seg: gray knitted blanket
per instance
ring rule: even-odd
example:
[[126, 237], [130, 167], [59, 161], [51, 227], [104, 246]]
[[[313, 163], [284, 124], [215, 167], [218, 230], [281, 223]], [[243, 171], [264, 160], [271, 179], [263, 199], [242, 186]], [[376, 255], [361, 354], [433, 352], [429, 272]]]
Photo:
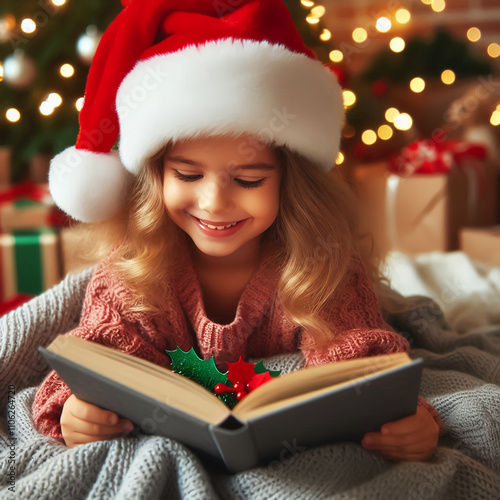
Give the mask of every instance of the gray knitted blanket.
[[[36, 387], [49, 371], [37, 352], [38, 346], [46, 346], [59, 334], [67, 331], [77, 324], [90, 271], [76, 276], [70, 276], [54, 288], [0, 319], [0, 498], [43, 499], [157, 499], [311, 499], [499, 499], [500, 484], [500, 325], [477, 329], [465, 334], [457, 334], [449, 328], [439, 307], [431, 300], [423, 297], [415, 300], [410, 311], [387, 315], [387, 320], [411, 341], [412, 355], [425, 357], [426, 363], [420, 393], [437, 408], [441, 415], [447, 431], [433, 459], [429, 462], [399, 463], [388, 461], [354, 443], [327, 444], [313, 449], [304, 449], [300, 443], [285, 443], [281, 459], [262, 467], [234, 475], [224, 474], [206, 468], [193, 452], [176, 442], [162, 437], [141, 435], [88, 444], [70, 450], [55, 440], [40, 435], [34, 430], [30, 410]], [[279, 365], [287, 371], [300, 366], [300, 358], [278, 358], [273, 369]], [[404, 299], [395, 294], [395, 303]]]

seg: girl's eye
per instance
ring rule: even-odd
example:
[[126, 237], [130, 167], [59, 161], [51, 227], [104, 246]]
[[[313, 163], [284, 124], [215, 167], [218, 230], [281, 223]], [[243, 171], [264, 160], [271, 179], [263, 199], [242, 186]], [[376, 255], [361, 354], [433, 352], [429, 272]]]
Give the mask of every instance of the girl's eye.
[[176, 178], [180, 179], [181, 181], [188, 182], [193, 182], [203, 176], [199, 175], [186, 175], [174, 170], [174, 174]]
[[[265, 179], [261, 179], [256, 181], [246, 181], [239, 179], [235, 178], [234, 180], [240, 185], [245, 188], [258, 188], [264, 183]], [[174, 169], [174, 176], [184, 182], [193, 182], [197, 180], [203, 176], [199, 174], [189, 175], [183, 174]]]
[[261, 179], [256, 181], [246, 181], [239, 179], [235, 179], [235, 181], [243, 187], [248, 188], [255, 188], [259, 187], [264, 183], [265, 179]]

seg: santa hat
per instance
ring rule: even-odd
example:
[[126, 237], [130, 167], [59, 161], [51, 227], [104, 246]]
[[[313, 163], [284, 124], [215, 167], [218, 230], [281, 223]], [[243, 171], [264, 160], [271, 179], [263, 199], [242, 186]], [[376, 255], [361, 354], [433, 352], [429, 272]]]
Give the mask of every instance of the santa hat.
[[[137, 174], [146, 159], [171, 140], [223, 134], [252, 134], [265, 142], [286, 146], [310, 159], [320, 168], [327, 171], [334, 165], [338, 151], [343, 114], [341, 91], [335, 77], [304, 44], [282, 0], [123, 0], [124, 8], [103, 35], [89, 72], [83, 108], [80, 114], [80, 132], [75, 144], [52, 159], [49, 178], [51, 193], [57, 205], [75, 219], [91, 222], [109, 219], [118, 213], [123, 206], [127, 182], [131, 174]], [[113, 149], [119, 136], [119, 152]]]

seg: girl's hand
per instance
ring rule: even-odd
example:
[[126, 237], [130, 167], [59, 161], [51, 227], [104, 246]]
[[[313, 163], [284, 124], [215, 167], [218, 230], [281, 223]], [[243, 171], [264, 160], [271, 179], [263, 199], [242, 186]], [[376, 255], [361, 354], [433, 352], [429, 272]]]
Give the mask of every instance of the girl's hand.
[[418, 406], [415, 414], [393, 422], [388, 423], [383, 425], [380, 432], [373, 432], [365, 434], [361, 443], [364, 448], [370, 450], [379, 450], [384, 457], [389, 459], [401, 461], [418, 461], [430, 459], [433, 455], [438, 443], [439, 427], [432, 416], [425, 407]]
[[68, 448], [72, 448], [78, 445], [97, 441], [110, 439], [114, 437], [120, 436], [133, 430], [134, 426], [130, 420], [126, 419], [121, 419], [113, 412], [107, 411], [78, 399], [75, 395], [71, 395], [64, 405], [60, 421], [62, 434]]

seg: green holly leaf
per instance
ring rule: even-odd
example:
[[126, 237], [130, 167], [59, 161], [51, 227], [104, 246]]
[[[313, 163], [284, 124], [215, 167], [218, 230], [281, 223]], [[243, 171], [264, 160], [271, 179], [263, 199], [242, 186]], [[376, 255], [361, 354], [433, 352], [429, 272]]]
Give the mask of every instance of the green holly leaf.
[[176, 350], [166, 351], [172, 360], [171, 368], [173, 372], [180, 374], [194, 381], [215, 395], [231, 408], [233, 408], [237, 402], [235, 393], [229, 393], [218, 395], [215, 394], [215, 386], [220, 383], [228, 384], [229, 380], [226, 373], [221, 373], [216, 366], [213, 357], [207, 360], [201, 359], [192, 348], [185, 353], [178, 346]]
[[281, 370], [276, 371], [268, 370], [264, 365], [263, 360], [262, 360], [256, 364], [255, 365], [254, 369], [256, 374], [268, 372], [269, 373], [271, 377], [277, 377], [281, 374]]

